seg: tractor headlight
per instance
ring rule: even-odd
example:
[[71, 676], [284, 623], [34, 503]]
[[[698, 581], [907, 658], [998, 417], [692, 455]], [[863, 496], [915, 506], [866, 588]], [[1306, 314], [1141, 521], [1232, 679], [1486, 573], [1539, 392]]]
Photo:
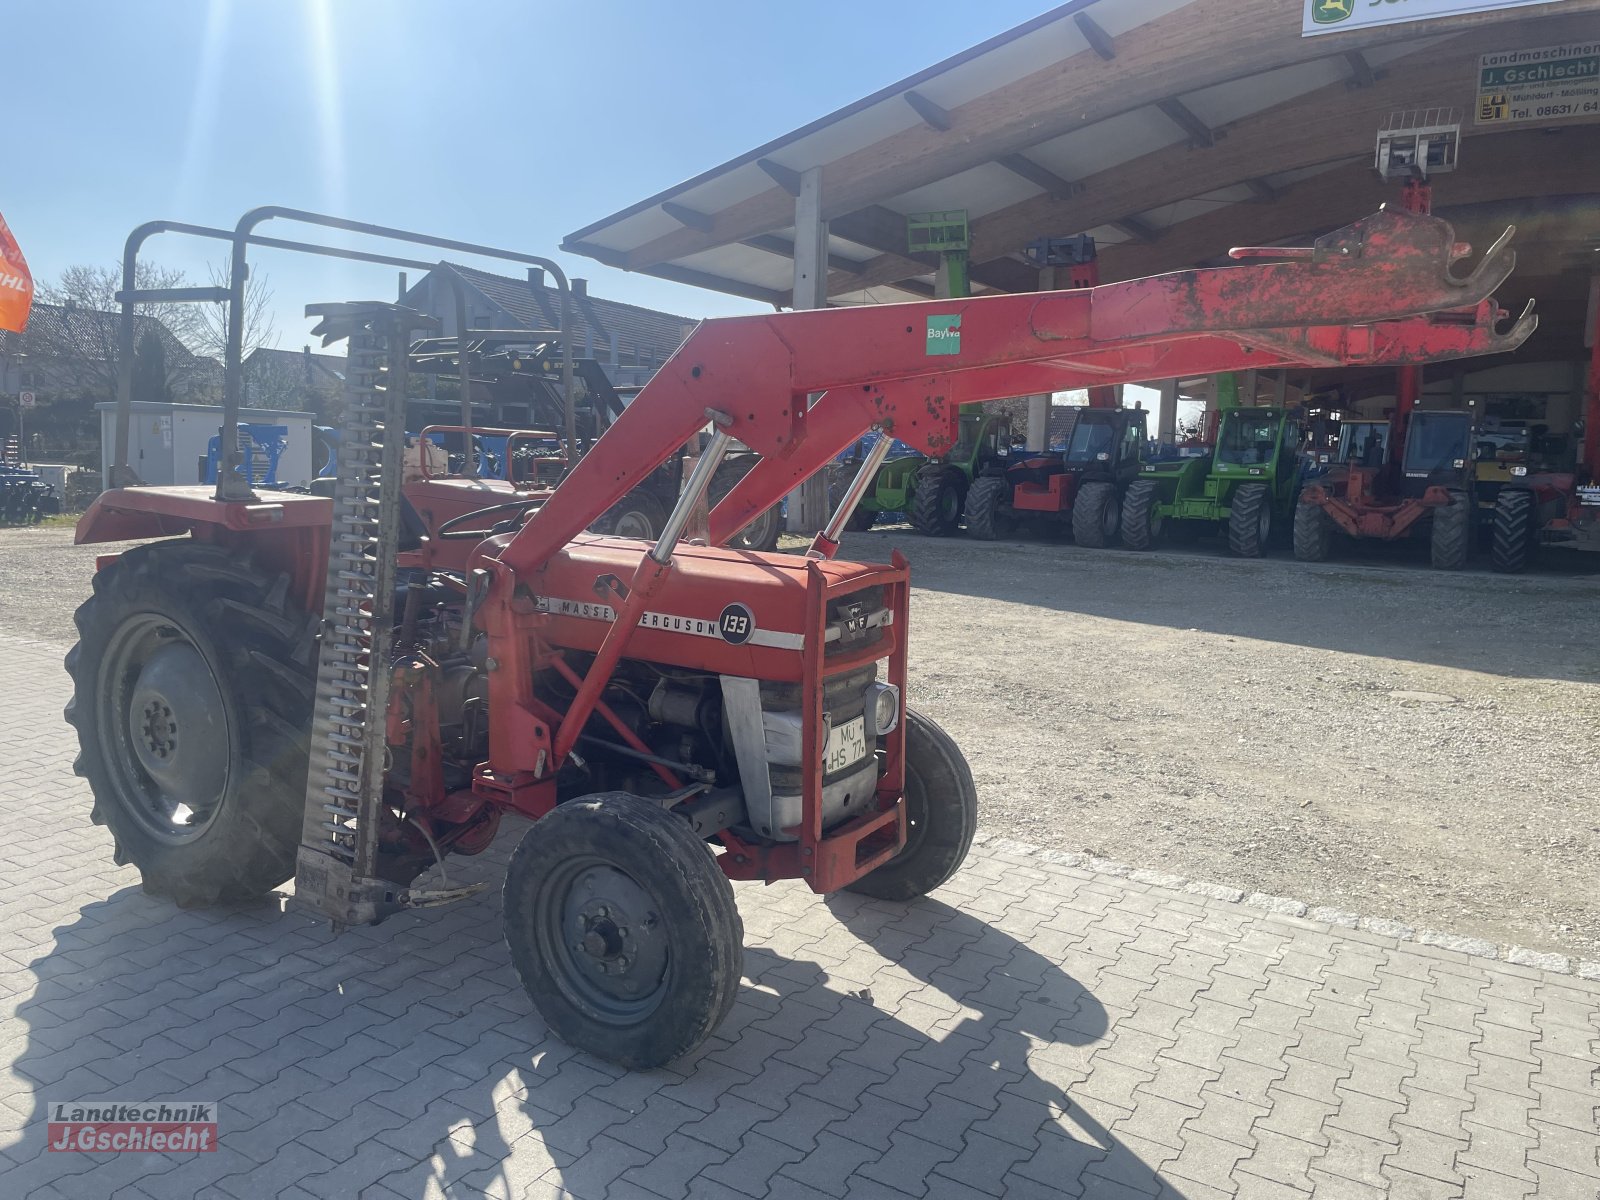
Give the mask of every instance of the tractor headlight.
[[1453, 460], [1453, 467], [1458, 469], [1465, 467], [1465, 459], [1458, 458]]
[[1096, 453], [1096, 461], [1109, 461], [1110, 456], [1108, 452], [1103, 451]]
[[873, 736], [880, 736], [893, 731], [899, 723], [901, 699], [899, 689], [892, 684], [874, 683], [868, 689], [866, 708], [870, 725], [869, 733]]
[[1528, 472], [1528, 467], [1521, 465], [1510, 467], [1510, 475], [1518, 477], [1526, 476]]

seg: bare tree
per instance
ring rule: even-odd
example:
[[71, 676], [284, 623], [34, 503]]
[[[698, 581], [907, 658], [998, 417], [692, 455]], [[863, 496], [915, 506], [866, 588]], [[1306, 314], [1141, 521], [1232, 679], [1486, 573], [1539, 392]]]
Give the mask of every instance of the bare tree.
[[[258, 276], [252, 273], [247, 279], [245, 290], [242, 358], [247, 361], [255, 349], [275, 347], [278, 340], [272, 313], [273, 293], [265, 275]], [[192, 305], [193, 322], [185, 339], [197, 354], [224, 362], [228, 338], [229, 306], [225, 305]], [[225, 288], [229, 286], [227, 270], [213, 264], [209, 270], [211, 286]]]

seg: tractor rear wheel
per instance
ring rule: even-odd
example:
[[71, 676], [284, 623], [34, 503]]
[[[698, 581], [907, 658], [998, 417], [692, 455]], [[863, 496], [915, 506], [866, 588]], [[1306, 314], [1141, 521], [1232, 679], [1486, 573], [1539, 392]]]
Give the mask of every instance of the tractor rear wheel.
[[918, 474], [909, 517], [913, 528], [927, 536], [951, 536], [958, 532], [965, 502], [968, 478], [957, 468], [940, 464], [931, 464], [922, 468]]
[[860, 532], [870, 530], [876, 522], [880, 514], [875, 510], [862, 508], [859, 504], [846, 521], [845, 529], [851, 532]]
[[1007, 479], [1002, 476], [984, 476], [974, 481], [967, 494], [965, 506], [965, 518], [968, 535], [980, 540], [992, 540], [1009, 535], [1015, 527], [1015, 519], [1000, 510], [1009, 498], [1011, 490]]
[[1118, 537], [1121, 520], [1121, 504], [1114, 484], [1106, 482], [1092, 482], [1084, 484], [1079, 488], [1072, 507], [1071, 521], [1074, 540], [1077, 545], [1102, 549]]
[[741, 976], [743, 929], [728, 879], [686, 821], [653, 802], [626, 793], [603, 793], [564, 803], [527, 830], [510, 860], [504, 886], [504, 929], [513, 965], [545, 1023], [568, 1044], [629, 1068], [659, 1067], [697, 1048], [724, 1019], [736, 996]]
[[1119, 535], [1122, 545], [1127, 549], [1140, 551], [1149, 549], [1158, 542], [1164, 525], [1154, 482], [1140, 480], [1130, 484], [1123, 498]]
[[1241, 484], [1235, 491], [1228, 521], [1228, 540], [1230, 552], [1239, 557], [1260, 557], [1268, 546], [1272, 530], [1272, 513], [1270, 491], [1265, 484]]
[[[726, 543], [730, 548], [751, 551], [771, 551], [776, 549], [783, 523], [782, 505], [773, 505], [754, 519]], [[707, 494], [708, 507], [714, 508], [755, 465], [758, 460], [754, 455], [745, 455], [723, 463], [713, 475]]]
[[1333, 524], [1322, 506], [1302, 500], [1296, 506], [1293, 527], [1293, 548], [1296, 559], [1311, 562], [1323, 562], [1331, 555]]
[[1531, 492], [1518, 489], [1503, 489], [1498, 496], [1493, 516], [1491, 558], [1492, 567], [1496, 572], [1519, 573], [1526, 569], [1535, 541], [1534, 498]]
[[932, 720], [907, 707], [905, 737], [905, 794], [906, 844], [895, 857], [848, 886], [848, 890], [881, 899], [906, 901], [923, 895], [947, 881], [962, 864], [971, 846], [977, 825], [977, 794], [970, 768], [955, 741]]
[[1430, 556], [1432, 566], [1437, 569], [1454, 570], [1464, 567], [1468, 557], [1471, 528], [1471, 510], [1464, 492], [1452, 490], [1450, 503], [1434, 508], [1430, 536]]
[[64, 715], [78, 732], [80, 751], [74, 769], [89, 781], [94, 798], [92, 819], [110, 828], [118, 864], [131, 862], [141, 870], [145, 890], [189, 906], [261, 896], [293, 876], [303, 817], [315, 672], [315, 621], [288, 601], [288, 575], [253, 569], [247, 558], [235, 552], [183, 539], [135, 548], [95, 575], [93, 596], [74, 613], [80, 639], [65, 660], [75, 691]]
[[661, 505], [651, 493], [636, 490], [613, 506], [596, 524], [597, 528], [615, 536], [655, 541], [665, 524], [665, 514]]

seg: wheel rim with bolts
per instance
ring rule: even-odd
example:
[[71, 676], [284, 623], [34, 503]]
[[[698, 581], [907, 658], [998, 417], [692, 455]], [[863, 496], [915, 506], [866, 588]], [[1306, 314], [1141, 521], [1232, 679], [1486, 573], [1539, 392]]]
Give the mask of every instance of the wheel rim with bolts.
[[654, 899], [631, 875], [600, 857], [587, 856], [564, 863], [541, 882], [535, 907], [539, 947], [557, 983], [570, 1002], [592, 1020], [618, 1027], [632, 1026], [656, 1011], [666, 993], [671, 957], [663, 921]]

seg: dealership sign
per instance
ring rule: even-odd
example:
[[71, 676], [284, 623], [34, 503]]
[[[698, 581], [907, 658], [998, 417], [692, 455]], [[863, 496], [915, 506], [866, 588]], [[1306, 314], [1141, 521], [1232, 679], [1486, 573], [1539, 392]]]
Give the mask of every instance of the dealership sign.
[[1304, 0], [1302, 36], [1308, 36], [1540, 4], [1551, 5], [1561, 0]]
[[1477, 85], [1476, 125], [1495, 126], [1521, 122], [1544, 123], [1568, 119], [1600, 117], [1600, 40], [1588, 42], [1503, 51], [1484, 55], [1480, 58]]

